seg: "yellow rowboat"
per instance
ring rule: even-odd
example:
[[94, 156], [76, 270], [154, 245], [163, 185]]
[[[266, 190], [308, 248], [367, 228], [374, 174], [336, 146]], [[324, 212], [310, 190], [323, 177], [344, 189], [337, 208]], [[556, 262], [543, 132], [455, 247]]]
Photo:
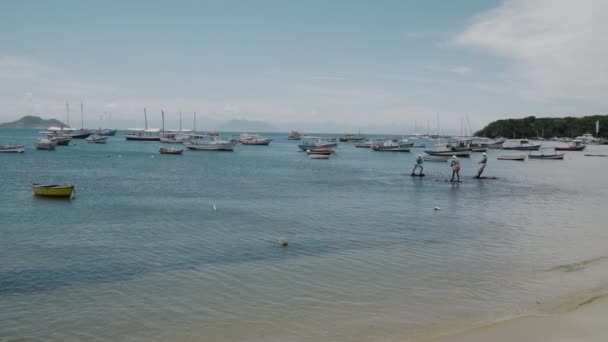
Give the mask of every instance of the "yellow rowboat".
[[55, 197], [72, 197], [74, 193], [74, 186], [67, 184], [55, 184], [45, 185], [36, 183], [32, 183], [32, 187], [34, 194], [38, 196]]

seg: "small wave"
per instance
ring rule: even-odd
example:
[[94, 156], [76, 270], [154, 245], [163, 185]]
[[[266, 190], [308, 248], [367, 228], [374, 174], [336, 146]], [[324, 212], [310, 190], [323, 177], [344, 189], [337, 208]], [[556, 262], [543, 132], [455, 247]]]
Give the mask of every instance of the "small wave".
[[582, 270], [593, 264], [603, 261], [608, 259], [608, 256], [601, 256], [594, 258], [585, 260], [573, 263], [560, 265], [547, 269], [548, 272], [557, 271], [572, 272]]

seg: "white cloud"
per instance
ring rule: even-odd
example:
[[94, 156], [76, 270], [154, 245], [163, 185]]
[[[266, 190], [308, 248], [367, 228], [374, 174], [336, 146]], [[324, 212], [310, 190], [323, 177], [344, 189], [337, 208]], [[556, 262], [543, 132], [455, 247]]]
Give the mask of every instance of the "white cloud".
[[457, 44], [478, 47], [515, 61], [528, 96], [548, 100], [579, 100], [599, 104], [608, 104], [608, 41], [608, 21], [604, 18], [608, 10], [608, 0], [598, 0], [574, 1], [570, 0], [505, 0], [498, 8], [477, 16], [469, 27], [453, 40]]

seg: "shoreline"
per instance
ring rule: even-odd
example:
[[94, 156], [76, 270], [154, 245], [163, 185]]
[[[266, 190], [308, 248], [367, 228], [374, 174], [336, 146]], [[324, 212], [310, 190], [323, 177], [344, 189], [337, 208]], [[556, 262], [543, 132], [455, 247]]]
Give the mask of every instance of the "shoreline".
[[498, 342], [525, 341], [548, 342], [560, 341], [579, 342], [608, 341], [608, 330], [606, 326], [606, 317], [608, 317], [608, 293], [603, 291], [594, 293], [586, 298], [580, 298], [549, 307], [541, 312], [520, 317], [499, 321], [485, 325], [473, 326], [469, 329], [433, 336], [429, 336], [418, 341], [435, 342], [474, 342], [491, 341]]

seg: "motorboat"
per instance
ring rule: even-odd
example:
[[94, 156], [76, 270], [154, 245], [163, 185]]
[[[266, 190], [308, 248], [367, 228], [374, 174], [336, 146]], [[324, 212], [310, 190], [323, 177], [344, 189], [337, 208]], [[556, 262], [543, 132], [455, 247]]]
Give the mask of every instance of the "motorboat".
[[568, 144], [570, 145], [563, 147], [555, 147], [556, 152], [557, 151], [580, 151], [584, 150], [587, 146], [581, 141], [583, 140], [575, 140]]
[[92, 135], [88, 137], [87, 136], [86, 141], [89, 143], [103, 144], [107, 143], [108, 138], [109, 137], [105, 136]]
[[205, 139], [192, 139], [184, 141], [183, 144], [185, 147], [191, 150], [208, 151], [234, 151], [236, 147], [237, 143], [232, 141], [226, 140], [221, 140], [217, 137], [213, 137], [213, 138], [209, 140]]
[[518, 150], [531, 151], [538, 150], [540, 149], [542, 144], [535, 144], [530, 142], [526, 139], [512, 139], [504, 142], [502, 146], [502, 149], [507, 150]]
[[52, 130], [46, 131], [41, 133], [45, 134], [48, 138], [58, 143], [56, 144], [65, 146], [70, 144], [72, 137], [70, 134], [66, 133], [62, 130], [58, 131], [56, 130]]
[[35, 144], [35, 145], [37, 149], [46, 150], [54, 150], [57, 145], [57, 142], [51, 139], [47, 138], [40, 138]]
[[575, 140], [579, 140], [583, 142], [581, 143], [588, 144], [598, 144], [600, 141], [600, 139], [596, 138], [591, 134], [589, 133], [585, 133], [587, 134], [584, 134], [575, 138]]
[[180, 155], [182, 154], [184, 150], [183, 149], [169, 148], [165, 148], [161, 147], [159, 151], [161, 155], [162, 154]]
[[384, 139], [378, 138], [371, 138], [373, 139], [368, 139], [360, 143], [356, 144], [355, 143], [355, 147], [360, 148], [371, 148], [375, 146], [379, 145], [383, 143]]
[[503, 160], [518, 161], [525, 161], [526, 157], [526, 155], [500, 155], [496, 158], [499, 160]]
[[0, 153], [24, 153], [25, 151], [25, 146], [23, 145], [0, 145]]
[[260, 136], [256, 134], [240, 134], [240, 135], [232, 139], [245, 145], [260, 145], [265, 146], [269, 145], [272, 140], [272, 139], [267, 138]]
[[301, 138], [301, 134], [297, 131], [291, 131], [288, 135], [288, 140], [300, 140]]
[[410, 152], [410, 148], [407, 146], [401, 145], [398, 140], [389, 139], [385, 139], [382, 143], [378, 145], [372, 146], [373, 151], [397, 152]]
[[32, 188], [34, 195], [38, 196], [68, 198], [73, 197], [74, 193], [74, 185], [68, 184], [46, 184], [32, 183]]
[[307, 137], [305, 142], [297, 146], [304, 151], [311, 149], [322, 148], [337, 148], [337, 143], [335, 138], [319, 137]]
[[95, 132], [97, 135], [102, 136], [115, 136], [117, 129], [100, 129], [96, 132]]

